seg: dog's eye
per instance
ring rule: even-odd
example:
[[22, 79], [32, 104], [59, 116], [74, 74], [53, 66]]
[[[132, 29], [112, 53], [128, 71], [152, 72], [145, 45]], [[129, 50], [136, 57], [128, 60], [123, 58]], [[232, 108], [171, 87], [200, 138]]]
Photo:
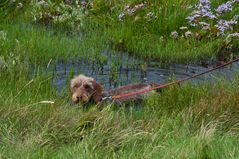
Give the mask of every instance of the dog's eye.
[[81, 86], [78, 84], [77, 84], [73, 86], [73, 88], [77, 88]]
[[88, 85], [84, 85], [84, 88], [87, 90], [92, 90], [92, 86], [91, 86], [87, 84]]

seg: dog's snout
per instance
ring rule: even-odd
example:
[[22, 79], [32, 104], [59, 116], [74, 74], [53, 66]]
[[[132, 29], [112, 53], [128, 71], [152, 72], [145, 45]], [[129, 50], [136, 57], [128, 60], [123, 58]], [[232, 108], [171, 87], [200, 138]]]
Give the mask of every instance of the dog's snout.
[[80, 101], [81, 97], [77, 96], [79, 95], [73, 94], [72, 97], [72, 102], [74, 103], [78, 103]]
[[81, 101], [83, 99], [81, 98], [83, 97], [79, 96], [77, 97], [78, 101]]
[[75, 103], [81, 102], [82, 103], [88, 103], [92, 98], [92, 101], [97, 102], [99, 102], [101, 98], [101, 96], [103, 89], [101, 85], [96, 82], [93, 78], [82, 75], [79, 75], [71, 80], [71, 82], [70, 87], [71, 85], [72, 102]]

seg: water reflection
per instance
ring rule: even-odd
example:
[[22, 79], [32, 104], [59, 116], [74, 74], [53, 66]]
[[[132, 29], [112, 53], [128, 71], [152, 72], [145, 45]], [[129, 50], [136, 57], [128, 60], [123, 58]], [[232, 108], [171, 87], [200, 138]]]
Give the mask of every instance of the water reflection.
[[[56, 88], [60, 91], [68, 86], [69, 82], [68, 78], [71, 73], [75, 75], [82, 74], [93, 77], [104, 86], [105, 89], [108, 89], [132, 83], [143, 82], [167, 83], [172, 77], [176, 80], [182, 79], [191, 76], [195, 74], [200, 73], [212, 68], [213, 66], [206, 68], [201, 66], [195, 65], [187, 65], [173, 64], [165, 66], [160, 64], [160, 62], [141, 60], [126, 54], [117, 53], [117, 54], [104, 53], [103, 55], [107, 59], [103, 62], [99, 60], [80, 59], [69, 61], [70, 62], [59, 61], [55, 63], [51, 63], [48, 68], [48, 72], [53, 70], [53, 83]], [[208, 74], [198, 77], [195, 79], [191, 80], [191, 82], [196, 83], [206, 80], [211, 81], [216, 81], [214, 80], [223, 77], [229, 80], [234, 78], [239, 69], [239, 64], [238, 62], [231, 65]]]

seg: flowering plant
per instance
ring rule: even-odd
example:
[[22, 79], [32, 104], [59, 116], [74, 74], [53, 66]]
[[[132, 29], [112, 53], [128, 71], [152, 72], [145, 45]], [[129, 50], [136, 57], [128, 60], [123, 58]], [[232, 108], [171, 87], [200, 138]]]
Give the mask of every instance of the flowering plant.
[[144, 1], [141, 3], [129, 5], [125, 5], [123, 11], [122, 10], [118, 16], [118, 20], [120, 21], [124, 21], [127, 17], [134, 17], [135, 20], [137, 20], [141, 18], [142, 16], [145, 21], [146, 19], [146, 22], [150, 22], [157, 19], [158, 18], [156, 14], [154, 12], [150, 11], [149, 13], [146, 9], [148, 6], [148, 5], [147, 1]]
[[131, 16], [135, 15], [137, 11], [138, 11], [145, 8], [147, 6], [147, 2], [142, 2], [144, 3], [137, 4], [133, 6], [127, 5], [124, 7], [124, 11], [121, 12], [118, 17], [119, 20], [122, 21], [124, 20], [126, 16]]
[[233, 9], [233, 5], [236, 5], [236, 3], [239, 3], [239, 0], [230, 0], [225, 3], [220, 5], [215, 9], [213, 9], [210, 0], [199, 0], [198, 4], [193, 7], [193, 11], [191, 15], [186, 18], [192, 27], [196, 27], [200, 30], [204, 30], [203, 31], [212, 33], [212, 35], [221, 36], [227, 35], [232, 36], [236, 36], [239, 34], [234, 32], [234, 28], [238, 22], [239, 15], [235, 15], [229, 19], [224, 19], [226, 13], [231, 12]]
[[85, 8], [85, 3], [81, 2], [82, 1], [77, 0], [71, 3], [67, 3], [63, 2], [58, 3], [54, 2], [41, 0], [42, 1], [36, 1], [32, 2], [32, 4], [33, 8], [31, 13], [33, 18], [33, 21], [46, 23], [47, 24], [51, 23], [56, 25], [60, 25], [68, 27], [72, 29], [80, 30], [83, 25], [83, 19], [86, 14]]
[[232, 17], [225, 16], [225, 15], [233, 10], [234, 5], [239, 2], [239, 0], [230, 0], [225, 3], [220, 5], [215, 9], [212, 6], [210, 0], [199, 0], [197, 4], [193, 7], [188, 7], [193, 9], [192, 13], [187, 17], [186, 18], [188, 21], [189, 25], [193, 28], [195, 28], [196, 32], [194, 33], [187, 29], [190, 28], [186, 26], [180, 27], [179, 33], [176, 31], [171, 32], [171, 37], [175, 39], [179, 38], [179, 34], [182, 33], [182, 36], [188, 38], [192, 36], [194, 36], [197, 40], [201, 40], [204, 36], [210, 37], [225, 36], [228, 38], [226, 39], [233, 37], [239, 37], [238, 28], [239, 27], [235, 28], [238, 22], [239, 15], [237, 15], [237, 14]]

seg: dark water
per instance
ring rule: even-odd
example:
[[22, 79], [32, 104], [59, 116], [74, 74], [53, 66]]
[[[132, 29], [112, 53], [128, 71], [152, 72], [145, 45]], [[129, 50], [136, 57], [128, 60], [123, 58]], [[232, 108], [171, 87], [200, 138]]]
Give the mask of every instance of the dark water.
[[[214, 67], [214, 66], [205, 67], [191, 64], [187, 65], [174, 64], [166, 65], [161, 65], [160, 62], [150, 61], [135, 58], [126, 54], [117, 53], [117, 54], [104, 53], [103, 56], [105, 58], [105, 62], [101, 62], [95, 58], [93, 58], [97, 60], [84, 59], [80, 59], [72, 60], [68, 62], [59, 61], [55, 63], [52, 63], [49, 65], [47, 70], [54, 71], [53, 76], [53, 83], [59, 92], [65, 88], [69, 88], [69, 78], [70, 74], [79, 75], [77, 74], [82, 74], [93, 77], [107, 89], [125, 85], [133, 83], [142, 82], [146, 82], [150, 83], [153, 82], [161, 84], [166, 83], [173, 78], [175, 80], [182, 79], [193, 75], [199, 73], [203, 72]], [[214, 82], [219, 79], [223, 78], [227, 80], [231, 80], [234, 79], [239, 70], [239, 63], [235, 63], [224, 68], [220, 69], [208, 74], [201, 76], [189, 81], [196, 84], [200, 83], [204, 81], [209, 81]]]

